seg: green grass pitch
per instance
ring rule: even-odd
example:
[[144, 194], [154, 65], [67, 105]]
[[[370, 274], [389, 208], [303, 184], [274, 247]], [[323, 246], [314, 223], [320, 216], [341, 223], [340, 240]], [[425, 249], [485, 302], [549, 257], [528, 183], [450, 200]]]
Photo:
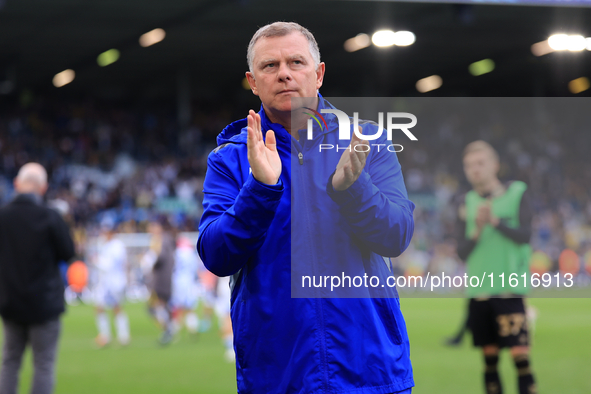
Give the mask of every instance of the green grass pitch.
[[[224, 361], [221, 339], [215, 326], [208, 332], [194, 338], [183, 333], [175, 343], [163, 348], [157, 344], [158, 330], [148, 317], [143, 304], [126, 304], [131, 326], [132, 342], [126, 349], [114, 344], [104, 349], [96, 349], [93, 340], [96, 333], [93, 310], [90, 306], [69, 307], [64, 319], [57, 370], [56, 394], [65, 394], [194, 393], [212, 394], [236, 392], [234, 365]], [[410, 337], [416, 386], [412, 393], [425, 394], [438, 393], [463, 394], [482, 393], [481, 375], [482, 363], [480, 353], [471, 347], [469, 335], [465, 337], [463, 345], [458, 348], [449, 348], [442, 345], [443, 339], [453, 333], [460, 323], [466, 301], [462, 299], [409, 299], [401, 299]], [[538, 315], [533, 336], [532, 366], [537, 378], [540, 393], [591, 394], [591, 299], [546, 299], [529, 299], [529, 304], [537, 309]], [[507, 351], [501, 355], [501, 376], [506, 394], [516, 394], [516, 376]], [[27, 354], [21, 376], [20, 394], [28, 393], [32, 371], [30, 353]]]

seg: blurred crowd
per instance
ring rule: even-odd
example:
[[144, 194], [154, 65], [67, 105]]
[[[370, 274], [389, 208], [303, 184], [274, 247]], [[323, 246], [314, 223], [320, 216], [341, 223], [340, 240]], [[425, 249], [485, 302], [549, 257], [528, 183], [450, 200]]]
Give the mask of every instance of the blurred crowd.
[[232, 119], [223, 110], [211, 111], [197, 110], [190, 125], [182, 129], [178, 125], [175, 112], [163, 106], [130, 107], [107, 105], [90, 100], [78, 102], [38, 99], [2, 106], [0, 113], [0, 204], [6, 203], [13, 195], [12, 181], [21, 165], [34, 160], [45, 166], [49, 174], [50, 186], [46, 199], [67, 214], [68, 219], [79, 234], [107, 217], [118, 224], [118, 232], [145, 232], [150, 218], [156, 215], [168, 215], [172, 223], [181, 231], [195, 231], [201, 212], [200, 204], [207, 154], [215, 145], [215, 136]]
[[[107, 217], [118, 224], [118, 232], [145, 232], [147, 224], [153, 215], [167, 215], [171, 223], [180, 231], [196, 231], [201, 212], [202, 188], [208, 154], [215, 146], [215, 136], [236, 117], [222, 106], [208, 107], [196, 104], [193, 109], [194, 116], [188, 126], [180, 128], [173, 109], [165, 110], [166, 106], [133, 107], [100, 103], [90, 100], [73, 101], [45, 100], [39, 98], [30, 102], [3, 106], [0, 110], [0, 204], [8, 201], [13, 193], [11, 182], [20, 166], [29, 161], [38, 161], [48, 169], [51, 184], [46, 198], [66, 213], [75, 230], [75, 235], [81, 242], [87, 230]], [[506, 112], [499, 111], [490, 115], [490, 119], [471, 119], [458, 113], [422, 118], [422, 123], [429, 122], [429, 135], [421, 135], [417, 144], [405, 143], [405, 149], [399, 156], [410, 198], [417, 204], [415, 234], [410, 251], [405, 254], [408, 264], [435, 272], [447, 266], [456, 267], [454, 228], [458, 207], [468, 187], [462, 168], [462, 150], [467, 143], [477, 139], [488, 140], [498, 151], [501, 158], [500, 180], [523, 180], [530, 186], [535, 213], [532, 247], [545, 253], [555, 262], [563, 249], [569, 248], [581, 255], [591, 249], [591, 201], [589, 197], [591, 185], [591, 166], [587, 165], [587, 151], [591, 143], [591, 134], [586, 132], [587, 124], [576, 118], [561, 118], [556, 111], [545, 112], [541, 119], [513, 121]]]

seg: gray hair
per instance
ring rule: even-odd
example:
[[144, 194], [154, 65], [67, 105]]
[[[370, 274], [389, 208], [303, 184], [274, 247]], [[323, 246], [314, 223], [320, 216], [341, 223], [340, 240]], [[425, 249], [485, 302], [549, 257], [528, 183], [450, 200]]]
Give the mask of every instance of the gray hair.
[[285, 36], [294, 32], [300, 32], [308, 40], [310, 53], [314, 61], [316, 66], [320, 63], [320, 53], [318, 45], [312, 33], [304, 27], [294, 22], [275, 22], [259, 28], [252, 38], [248, 46], [247, 55], [247, 61], [250, 72], [253, 72], [254, 66], [254, 46], [260, 38], [279, 37]]

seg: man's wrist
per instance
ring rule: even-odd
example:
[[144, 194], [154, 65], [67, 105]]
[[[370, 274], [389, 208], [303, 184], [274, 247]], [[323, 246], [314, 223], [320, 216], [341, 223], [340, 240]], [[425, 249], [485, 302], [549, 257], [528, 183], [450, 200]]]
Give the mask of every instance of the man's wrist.
[[[341, 186], [339, 187], [335, 187], [334, 180], [334, 173], [332, 177], [331, 175], [331, 185], [333, 190], [337, 192], [341, 192], [347, 190], [352, 184], [352, 183], [348, 185], [346, 181], [343, 181]], [[344, 186], [346, 187], [343, 187]]]
[[269, 185], [259, 181], [251, 173], [244, 184], [244, 188], [249, 190], [256, 195], [265, 198], [269, 198], [272, 200], [279, 200], [284, 190], [284, 185], [280, 177], [278, 183], [274, 185]]
[[334, 188], [333, 184], [333, 180], [334, 176], [336, 173], [336, 171], [330, 175], [330, 176], [327, 183], [327, 191], [330, 195], [331, 192], [335, 192], [338, 191]]
[[259, 180], [253, 175], [252, 176], [254, 182], [264, 187], [274, 190], [282, 189], [283, 184], [281, 180], [281, 178], [278, 178], [276, 182], [272, 184], [271, 183], [267, 183]]
[[279, 184], [280, 182], [280, 178], [279, 176], [275, 182], [274, 182], [271, 180], [260, 180], [253, 172], [252, 174], [253, 178], [259, 183], [268, 186], [274, 186]]

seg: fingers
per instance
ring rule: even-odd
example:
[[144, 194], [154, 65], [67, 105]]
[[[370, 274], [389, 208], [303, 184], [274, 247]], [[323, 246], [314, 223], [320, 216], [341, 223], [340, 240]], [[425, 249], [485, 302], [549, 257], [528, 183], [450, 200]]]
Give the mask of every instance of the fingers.
[[[337, 170], [341, 169], [344, 177], [349, 185], [356, 181], [365, 166], [367, 157], [368, 157], [370, 150], [368, 141], [362, 139], [355, 133], [353, 133], [349, 149], [344, 152], [337, 166]], [[360, 135], [362, 132], [362, 127], [358, 128]]]
[[[369, 142], [360, 138], [357, 133], [353, 133], [353, 136], [351, 142], [351, 148], [354, 153], [363, 161], [363, 164], [365, 164], [365, 159], [369, 154], [370, 151]], [[358, 126], [358, 130], [359, 134], [363, 134], [362, 126]], [[355, 148], [359, 145], [365, 145], [368, 147], [363, 147]]]
[[[356, 132], [354, 132], [352, 137], [351, 144], [353, 144], [356, 142], [358, 143], [363, 141], [358, 135]], [[363, 134], [362, 127], [360, 126], [358, 126], [358, 132], [359, 134]]]
[[353, 136], [351, 142], [352, 146], [354, 144], [364, 144], [369, 145], [369, 144], [368, 140], [363, 139], [358, 135], [363, 135], [363, 130], [361, 126], [358, 126], [358, 133], [353, 133]]
[[250, 150], [251, 148], [253, 143], [254, 135], [254, 118], [249, 114], [247, 117], [247, 145]]
[[[356, 170], [361, 167], [362, 167], [361, 163], [364, 157], [365, 156], [359, 156], [360, 154], [363, 155], [363, 153], [359, 152], [353, 151], [350, 158], [351, 162], [351, 168], [353, 172], [357, 172]], [[355, 147], [352, 148], [355, 149]]]
[[353, 169], [352, 170], [351, 166], [344, 166], [343, 169], [344, 178], [350, 183], [354, 182], [355, 176]]
[[354, 169], [358, 169], [360, 171], [364, 168], [367, 158], [369, 154], [369, 145], [366, 143], [359, 143], [352, 146], [352, 150], [350, 153], [350, 160], [352, 165]]
[[366, 159], [366, 154], [362, 152], [351, 152], [354, 153], [350, 155], [350, 159], [351, 169], [352, 173], [357, 177], [361, 172], [365, 165]]
[[259, 114], [257, 113], [255, 113], [255, 123], [256, 127], [255, 129], [257, 140], [257, 141], [261, 141], [263, 140], [262, 136], [261, 119]]
[[247, 125], [249, 132], [249, 137], [251, 137], [253, 142], [260, 141], [262, 140], [261, 121], [260, 115], [256, 113], [251, 109], [247, 118]]
[[255, 129], [256, 139], [258, 141], [262, 141], [262, 140], [261, 119], [259, 114], [253, 111], [255, 124]]
[[261, 119], [260, 115], [256, 113], [251, 109], [247, 118], [247, 145], [250, 150], [255, 149], [255, 147], [259, 142], [264, 140], [263, 139], [261, 128]]
[[276, 139], [275, 134], [272, 130], [268, 130], [266, 134], [266, 147], [272, 151], [277, 151], [276, 144]]
[[490, 220], [491, 212], [490, 206], [485, 203], [479, 207], [477, 215], [485, 222]]
[[257, 134], [256, 115], [253, 110], [250, 110], [247, 119], [247, 142], [248, 150], [252, 152], [254, 150], [257, 140], [258, 142]]

